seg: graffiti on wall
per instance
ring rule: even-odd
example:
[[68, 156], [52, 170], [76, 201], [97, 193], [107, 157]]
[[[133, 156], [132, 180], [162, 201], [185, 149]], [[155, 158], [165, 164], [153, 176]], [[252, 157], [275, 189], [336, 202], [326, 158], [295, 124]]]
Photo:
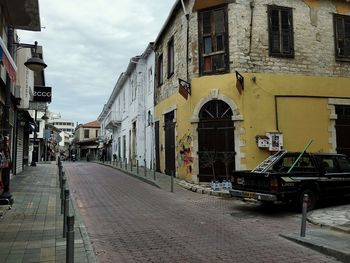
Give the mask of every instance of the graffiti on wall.
[[179, 153], [179, 167], [184, 167], [186, 171], [187, 174], [191, 174], [192, 172], [192, 165], [193, 161], [192, 152], [192, 136], [189, 134], [185, 134], [179, 141], [178, 147]]

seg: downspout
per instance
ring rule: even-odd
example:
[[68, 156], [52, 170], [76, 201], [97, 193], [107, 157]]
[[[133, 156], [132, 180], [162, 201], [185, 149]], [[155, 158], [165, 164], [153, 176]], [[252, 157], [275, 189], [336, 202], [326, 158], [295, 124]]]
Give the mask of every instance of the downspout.
[[250, 29], [249, 44], [249, 51], [248, 55], [250, 55], [252, 47], [252, 37], [253, 21], [254, 9], [255, 5], [254, 1], [251, 1], [250, 4], [251, 14], [250, 25]]
[[189, 15], [186, 10], [185, 5], [183, 0], [181, 0], [181, 4], [182, 4], [183, 11], [185, 15], [187, 23], [186, 41], [186, 81], [190, 80], [189, 79], [189, 67], [188, 62], [189, 64]]

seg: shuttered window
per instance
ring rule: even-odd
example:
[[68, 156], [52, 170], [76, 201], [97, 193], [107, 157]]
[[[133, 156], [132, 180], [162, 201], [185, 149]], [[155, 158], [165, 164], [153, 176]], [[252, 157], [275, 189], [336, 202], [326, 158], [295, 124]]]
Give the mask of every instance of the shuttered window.
[[227, 7], [226, 6], [222, 7], [217, 7], [213, 9], [202, 11], [198, 13], [199, 17], [199, 37], [200, 69], [200, 73], [203, 75], [217, 73], [224, 73], [229, 70], [228, 63], [228, 44], [227, 42], [228, 38]]
[[335, 49], [336, 59], [341, 60], [345, 60], [350, 61], [350, 16], [338, 15], [334, 15], [335, 45], [336, 51]]
[[157, 85], [160, 86], [163, 84], [163, 54], [161, 54], [158, 56], [157, 63]]
[[291, 8], [276, 6], [268, 6], [268, 16], [269, 38], [269, 56], [288, 57], [294, 57], [294, 50], [293, 27], [293, 17]]
[[168, 62], [167, 60], [168, 66], [168, 78], [169, 78], [173, 75], [174, 71], [174, 39], [172, 36], [168, 43], [168, 49], [167, 47], [168, 57]]

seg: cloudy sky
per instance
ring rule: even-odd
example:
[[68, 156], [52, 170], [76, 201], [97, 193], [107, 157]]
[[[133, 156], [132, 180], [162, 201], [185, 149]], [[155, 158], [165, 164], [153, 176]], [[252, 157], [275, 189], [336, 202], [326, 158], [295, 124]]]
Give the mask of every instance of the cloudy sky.
[[48, 66], [45, 71], [46, 86], [51, 86], [53, 91], [52, 102], [49, 107], [50, 111], [61, 113], [62, 118], [70, 119], [76, 122], [84, 123], [96, 120], [108, 99], [119, 76], [126, 68], [130, 58], [141, 54], [150, 42], [155, 40], [168, 15], [175, 0], [96, 0], [62, 0], [58, 1], [46, 0], [39, 0], [41, 23], [43, 28], [41, 32], [34, 32], [18, 31], [21, 43], [33, 43], [37, 40], [44, 50], [44, 61]]

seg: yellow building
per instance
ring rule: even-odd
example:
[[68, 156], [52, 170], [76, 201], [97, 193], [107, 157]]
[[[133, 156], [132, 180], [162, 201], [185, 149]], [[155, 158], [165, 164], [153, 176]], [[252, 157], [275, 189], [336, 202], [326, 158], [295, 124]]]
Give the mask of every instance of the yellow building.
[[[350, 29], [350, 4], [345, 1], [281, 1], [255, 1], [245, 3], [231, 3], [225, 4], [221, 1], [207, 1], [205, 6], [199, 1], [176, 2], [165, 25], [157, 38], [155, 46], [156, 57], [156, 105], [155, 109], [156, 147], [159, 163], [158, 169], [169, 174], [173, 171], [180, 178], [190, 181], [208, 181], [228, 177], [233, 170], [251, 169], [272, 153], [282, 149], [289, 151], [300, 151], [312, 140], [308, 152], [338, 152], [350, 154], [350, 94], [350, 41], [346, 40], [345, 31]], [[190, 94], [186, 94], [186, 82], [190, 85]]]

